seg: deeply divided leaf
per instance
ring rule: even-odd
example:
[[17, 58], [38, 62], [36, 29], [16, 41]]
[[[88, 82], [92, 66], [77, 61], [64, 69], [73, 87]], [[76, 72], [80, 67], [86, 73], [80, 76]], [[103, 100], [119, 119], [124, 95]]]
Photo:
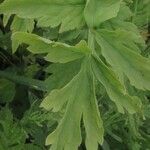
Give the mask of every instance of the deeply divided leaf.
[[85, 22], [84, 21], [83, 12], [85, 4], [85, 1], [83, 0], [18, 0], [7, 0], [3, 2], [0, 7], [0, 13], [9, 14], [15, 14], [20, 17], [23, 18], [34, 18], [38, 20], [38, 25], [41, 26], [49, 26], [53, 27], [57, 26], [61, 24], [60, 31], [61, 32], [73, 29], [78, 28], [84, 25]]
[[115, 75], [113, 71], [104, 64], [100, 59], [95, 56], [93, 56], [92, 59], [92, 66], [93, 72], [95, 75], [98, 81], [101, 82], [106, 89], [107, 92], [110, 98], [110, 99], [114, 101], [117, 107], [119, 112], [124, 113], [124, 110], [126, 110], [131, 114], [142, 111], [141, 110], [141, 102], [139, 98], [134, 96], [132, 97], [128, 95], [125, 88], [120, 82]]
[[95, 36], [97, 42], [100, 46], [101, 48], [102, 54], [106, 59], [111, 66], [116, 70], [120, 71], [126, 75], [129, 79], [131, 84], [136, 87], [143, 90], [149, 90], [150, 88], [150, 67], [150, 62], [149, 58], [144, 58], [146, 57], [141, 56], [137, 50], [137, 48], [135, 45], [137, 39], [136, 39], [131, 35], [133, 34], [128, 34], [130, 35], [129, 39], [126, 39], [126, 32], [118, 30], [114, 31], [102, 30], [98, 30], [100, 31], [96, 31]]
[[58, 111], [64, 109], [62, 108], [66, 107], [65, 113], [61, 121], [55, 131], [48, 136], [46, 144], [52, 144], [51, 150], [68, 150], [72, 149], [73, 150], [77, 150], [78, 146], [80, 145], [82, 140], [81, 137], [81, 131], [80, 126], [82, 117], [83, 117], [84, 127], [85, 125], [86, 137], [86, 144], [87, 150], [96, 149], [97, 149], [98, 143], [102, 143], [103, 141], [103, 128], [102, 121], [99, 114], [96, 101], [94, 88], [93, 83], [93, 76], [89, 70], [87, 63], [87, 61], [85, 61], [82, 65], [82, 67], [79, 73], [63, 88], [59, 90], [53, 90], [45, 99], [42, 103], [41, 106], [48, 110]]
[[66, 63], [70, 61], [71, 61], [84, 57], [84, 55], [88, 54], [89, 53], [89, 49], [83, 45], [87, 44], [86, 43], [85, 41], [81, 41], [80, 43], [75, 46], [70, 46], [66, 44], [57, 42], [54, 42], [36, 35], [34, 34], [27, 33], [21, 32], [15, 32], [12, 37], [13, 41], [17, 41], [15, 43], [15, 45], [13, 45], [13, 50], [15, 53], [16, 47], [16, 43], [17, 45], [23, 43], [29, 45], [28, 50], [33, 53], [35, 54], [40, 53], [48, 53], [46, 57], [44, 58], [48, 61], [58, 63], [56, 62], [62, 63]]

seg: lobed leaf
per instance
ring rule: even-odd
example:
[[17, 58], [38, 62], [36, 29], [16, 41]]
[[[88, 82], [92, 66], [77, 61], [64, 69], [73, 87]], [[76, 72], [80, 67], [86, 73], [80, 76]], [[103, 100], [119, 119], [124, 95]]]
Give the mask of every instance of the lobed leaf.
[[132, 96], [132, 97], [128, 95], [125, 88], [120, 82], [117, 78], [116, 76], [111, 69], [106, 66], [97, 56], [92, 56], [91, 63], [92, 61], [92, 69], [95, 76], [99, 82], [101, 82], [106, 89], [107, 92], [111, 100], [114, 101], [117, 107], [119, 112], [124, 113], [124, 109], [128, 111], [128, 112], [132, 114], [141, 111], [141, 104], [142, 106], [140, 99], [138, 97]]
[[35, 19], [38, 21], [37, 25], [41, 27], [50, 27], [48, 26], [55, 27], [61, 24], [60, 28], [60, 32], [62, 32], [75, 29], [76, 28], [80, 28], [84, 26], [86, 24], [90, 27], [96, 27], [100, 25], [103, 22], [117, 16], [117, 14], [120, 8], [121, 0], [87, 0], [87, 2], [84, 1], [86, 0], [19, 0], [21, 1], [13, 0], [5, 0], [0, 6], [0, 13], [3, 13], [7, 15], [14, 14], [15, 14], [21, 18], [31, 19]]
[[93, 77], [91, 73], [89, 72], [88, 63], [84, 62], [80, 71], [65, 87], [59, 90], [53, 90], [45, 99], [42, 103], [41, 106], [48, 110], [59, 111], [65, 106], [66, 106], [66, 110], [62, 120], [61, 121], [55, 131], [48, 136], [47, 139], [46, 143], [47, 145], [52, 144], [51, 149], [54, 150], [77, 150], [79, 145], [80, 145], [82, 140], [81, 137], [81, 131], [80, 127], [82, 115], [86, 133], [86, 144], [87, 150], [96, 149], [97, 149], [98, 143], [102, 143], [103, 141], [103, 128], [102, 121], [100, 117], [96, 102], [94, 87], [93, 82]]
[[61, 24], [60, 31], [61, 32], [71, 30], [77, 28], [79, 28], [85, 24], [83, 14], [83, 12], [85, 4], [84, 0], [18, 0], [5, 0], [0, 6], [0, 13], [9, 14], [15, 14], [20, 17], [23, 18], [36, 18], [38, 21], [38, 25], [41, 26], [48, 26], [55, 27]]
[[86, 22], [89, 27], [98, 27], [101, 23], [114, 17], [116, 17], [120, 7], [120, 2], [122, 1], [118, 0], [87, 0], [86, 6], [84, 12], [84, 14]]
[[27, 33], [21, 32], [17, 32], [12, 35], [12, 40], [15, 41], [13, 47], [13, 51], [14, 53], [16, 49], [16, 45], [23, 43], [27, 44], [29, 45], [28, 50], [33, 53], [35, 54], [44, 53], [48, 53], [46, 57], [44, 58], [48, 61], [58, 63], [66, 63], [70, 61], [72, 61], [83, 57], [90, 52], [89, 51], [89, 50], [86, 46], [85, 48], [86, 43], [85, 41], [81, 41], [80, 43], [75, 46], [70, 46], [66, 44], [57, 42], [54, 42], [36, 35], [34, 34]]
[[[98, 44], [99, 44], [101, 48], [102, 54], [113, 68], [113, 69], [123, 73], [129, 78], [131, 85], [132, 85], [139, 89], [145, 90], [149, 90], [150, 88], [150, 66], [150, 62], [149, 58], [144, 58], [146, 57], [141, 56], [135, 47], [136, 39], [130, 34], [128, 34], [128, 36], [123, 36], [126, 35], [126, 34], [127, 31], [118, 30], [114, 31], [102, 30], [98, 30], [95, 35], [96, 40]], [[128, 37], [128, 39], [124, 38], [127, 37]], [[130, 38], [129, 35], [130, 35], [131, 35]], [[131, 46], [130, 44], [131, 42]]]

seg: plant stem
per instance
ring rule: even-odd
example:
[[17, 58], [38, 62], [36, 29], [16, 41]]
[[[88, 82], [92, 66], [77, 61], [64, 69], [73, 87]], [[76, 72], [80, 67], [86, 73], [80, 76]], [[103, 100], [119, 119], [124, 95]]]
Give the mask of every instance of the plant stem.
[[88, 39], [88, 44], [89, 48], [93, 51], [91, 52], [94, 53], [95, 47], [94, 41], [94, 37], [90, 29], [89, 28]]
[[9, 72], [4, 71], [0, 71], [0, 77], [6, 79], [10, 80], [10, 81], [20, 84], [25, 85], [32, 88], [43, 91], [47, 91], [47, 89], [44, 82], [42, 81], [41, 81], [34, 79], [29, 78], [22, 76], [17, 75]]
[[137, 15], [137, 9], [139, 1], [140, 0], [135, 0], [134, 3], [134, 13], [133, 11], [134, 14], [132, 18], [132, 22], [134, 23], [136, 15]]

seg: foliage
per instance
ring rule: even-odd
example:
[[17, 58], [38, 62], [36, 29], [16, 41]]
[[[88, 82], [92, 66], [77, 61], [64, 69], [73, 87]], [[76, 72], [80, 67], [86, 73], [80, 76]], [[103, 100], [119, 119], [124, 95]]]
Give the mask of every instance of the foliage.
[[123, 150], [146, 150], [150, 149], [150, 116], [150, 105], [149, 101], [150, 97], [150, 59], [149, 23], [149, 12], [150, 4], [148, 0], [139, 1], [135, 0], [50, 0], [5, 0], [0, 2], [0, 81], [0, 150], [44, 150], [48, 149], [55, 150], [95, 150], [99, 149], [106, 150], [114, 149]]

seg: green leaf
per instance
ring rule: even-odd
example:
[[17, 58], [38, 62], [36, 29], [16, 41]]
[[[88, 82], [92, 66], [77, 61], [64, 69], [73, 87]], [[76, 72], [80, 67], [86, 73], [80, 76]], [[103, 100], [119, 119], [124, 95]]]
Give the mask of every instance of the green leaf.
[[11, 30], [14, 32], [20, 31], [27, 32], [32, 32], [34, 28], [34, 20], [32, 19], [26, 19], [20, 18], [16, 16], [15, 16], [13, 21], [11, 25]]
[[48, 62], [49, 61], [56, 63], [65, 63], [78, 59], [82, 58], [87, 53], [91, 51], [87, 48], [89, 47], [86, 47], [86, 43], [85, 41], [81, 41], [80, 43], [75, 46], [70, 46], [65, 44], [59, 43], [55, 43], [55, 45], [53, 45], [51, 50], [50, 50], [48, 54], [45, 58]]
[[12, 40], [16, 41], [15, 44], [14, 46], [13, 44], [13, 51], [17, 50], [16, 49], [16, 43], [17, 45], [23, 43], [24, 43], [29, 45], [28, 50], [33, 53], [35, 54], [44, 53], [48, 53], [48, 55], [44, 58], [48, 61], [58, 63], [67, 63], [67, 62], [75, 60], [81, 58], [85, 56], [85, 54], [88, 54], [90, 50], [86, 46], [85, 47], [86, 43], [85, 41], [81, 41], [80, 43], [75, 46], [70, 46], [66, 44], [57, 42], [54, 42], [36, 35], [34, 34], [27, 33], [21, 32], [17, 32], [13, 34], [12, 39]]
[[10, 102], [12, 101], [15, 95], [15, 84], [10, 81], [4, 79], [0, 79], [0, 101], [1, 103]]
[[122, 1], [118, 0], [87, 0], [86, 6], [84, 12], [85, 19], [87, 23], [88, 26], [91, 27], [96, 27], [100, 25], [101, 23], [114, 17], [116, 17], [120, 7], [120, 2]]
[[21, 1], [15, 0], [5, 0], [0, 6], [0, 13], [9, 14], [18, 14], [16, 15], [22, 18], [37, 18], [39, 27], [40, 26], [49, 26], [54, 27], [59, 25], [60, 24], [61, 24], [60, 31], [61, 32], [74, 29], [77, 28], [79, 28], [85, 24], [84, 19], [83, 12], [85, 4], [84, 0], [19, 0]]
[[150, 88], [150, 75], [149, 77], [150, 71], [150, 61], [149, 59], [142, 56], [140, 54], [135, 44], [137, 41], [137, 39], [131, 34], [128, 33], [128, 36], [125, 35], [127, 35], [127, 31], [120, 30], [112, 31], [104, 30], [100, 30], [95, 32], [95, 37], [97, 42], [100, 46], [101, 48], [102, 54], [113, 68], [113, 69], [123, 73], [129, 78], [131, 85], [132, 85], [139, 89], [146, 90], [146, 89], [149, 90]]
[[99, 114], [98, 108], [96, 102], [95, 92], [93, 82], [93, 76], [89, 70], [89, 61], [85, 60], [84, 61], [80, 71], [66, 86], [61, 89], [57, 89], [52, 91], [44, 100], [41, 105], [41, 107], [43, 107], [48, 110], [52, 110], [51, 109], [55, 112], [62, 110], [65, 106], [65, 113], [63, 117], [55, 131], [48, 136], [46, 142], [47, 145], [52, 144], [51, 149], [54, 150], [77, 150], [79, 145], [80, 145], [82, 140], [81, 137], [81, 131], [80, 126], [82, 117], [83, 115], [83, 120], [85, 128], [86, 134], [86, 144], [87, 150], [96, 150], [98, 146], [98, 143], [102, 144], [103, 140], [103, 128], [102, 121]]
[[[127, 39], [129, 38], [134, 36], [135, 39], [138, 39], [136, 41], [138, 45], [136, 45], [136, 46], [140, 45], [142, 48], [145, 47], [145, 42], [140, 33], [139, 30], [136, 25], [132, 22], [130, 22], [131, 18], [133, 15], [133, 14], [130, 9], [126, 4], [127, 3], [122, 2], [120, 8], [120, 9], [117, 16], [116, 17], [109, 20], [110, 21], [105, 22], [102, 24], [102, 28], [108, 29], [113, 31], [116, 30], [124, 30], [128, 31], [126, 33]], [[127, 45], [131, 45], [132, 41], [132, 39], [130, 43], [130, 44]], [[130, 32], [130, 36], [129, 34]], [[125, 35], [125, 32], [124, 33]], [[132, 36], [131, 35], [132, 33]], [[128, 41], [129, 43], [129, 40]]]
[[[113, 30], [115, 29], [116, 30], [120, 29], [125, 30], [128, 32], [126, 33], [130, 32], [130, 34], [134, 35], [135, 39], [137, 35], [138, 38], [136, 42], [139, 44], [141, 44], [139, 45], [143, 47], [145, 46], [145, 42], [141, 35], [140, 34], [140, 33], [136, 25], [132, 22], [130, 22], [131, 18], [133, 15], [133, 14], [129, 8], [125, 3], [121, 3], [121, 7], [118, 13], [117, 17], [111, 19], [110, 22], [106, 22], [104, 26], [108, 23], [112, 29]], [[130, 35], [128, 35], [128, 38], [130, 38]], [[130, 44], [127, 45], [130, 45], [132, 41], [131, 40]]]
[[[10, 89], [10, 85], [12, 85], [12, 90], [7, 91], [10, 93], [13, 92], [13, 91], [14, 87], [13, 89], [14, 83], [22, 84], [20, 85], [25, 85], [34, 89], [40, 90], [42, 91], [46, 91], [48, 90], [44, 82], [42, 81], [41, 81], [34, 79], [23, 76], [17, 75], [14, 73], [9, 72], [5, 71], [0, 71], [0, 77], [4, 78], [8, 80], [10, 80], [5, 82], [5, 79], [3, 82], [5, 86], [4, 87], [6, 86], [7, 88]], [[9, 87], [7, 87], [8, 86], [7, 83], [9, 84]], [[2, 86], [3, 88], [3, 83]], [[13, 83], [11, 82], [15, 82]]]
[[140, 99], [138, 97], [132, 96], [132, 97], [128, 95], [125, 88], [119, 81], [113, 71], [109, 68], [96, 56], [95, 56], [91, 59], [92, 62], [92, 66], [93, 72], [98, 81], [101, 82], [106, 89], [107, 92], [111, 100], [114, 101], [117, 107], [119, 112], [124, 113], [124, 109], [128, 111], [128, 112], [132, 114], [137, 112], [141, 112], [141, 104], [142, 106]]
[[133, 13], [132, 22], [133, 22], [139, 27], [147, 26], [150, 22], [150, 12], [149, 14], [150, 6], [150, 1], [148, 0], [136, 1], [134, 0], [134, 1], [133, 5], [131, 5]]
[[10, 15], [5, 15], [3, 16], [3, 20], [4, 28], [6, 26], [10, 18]]
[[[34, 28], [34, 20], [32, 19], [26, 19], [20, 18], [16, 16], [15, 16], [11, 25], [11, 30], [13, 33], [18, 31], [27, 32], [32, 32]], [[17, 45], [15, 46], [17, 50], [17, 47], [18, 49], [19, 43], [17, 41], [12, 39], [12, 43], [14, 43], [11, 45]], [[14, 50], [13, 52], [15, 52]]]
[[49, 65], [50, 66], [46, 68], [46, 72], [47, 72], [53, 75], [51, 75], [44, 81], [46, 86], [47, 86], [49, 91], [51, 91], [53, 89], [58, 89], [63, 87], [78, 73], [81, 67], [81, 60], [77, 59], [79, 60], [77, 60], [70, 62], [62, 64], [58, 63]]
[[119, 20], [126, 20], [130, 19], [133, 14], [130, 9], [128, 5], [126, 3], [122, 1], [121, 4], [120, 9], [116, 18]]
[[12, 48], [14, 53], [17, 50], [18, 44], [24, 43], [30, 45], [28, 48], [28, 50], [35, 54], [38, 53], [48, 53], [50, 48], [50, 44], [52, 44], [52, 41], [48, 40], [38, 36], [38, 35], [28, 33], [22, 32], [15, 32], [12, 36], [12, 40], [15, 41], [16, 41], [16, 42], [12, 44]]
[[0, 112], [0, 128], [1, 126], [0, 131], [0, 146], [4, 148], [1, 150], [12, 149], [14, 147], [20, 147], [17, 149], [21, 149], [23, 146], [27, 135], [26, 134], [25, 130], [18, 124], [17, 119], [14, 123], [14, 118], [12, 112], [6, 107], [4, 108], [2, 108]]
[[27, 19], [21, 18], [17, 16], [14, 16], [14, 18], [11, 25], [11, 30], [13, 33], [18, 31], [19, 32], [32, 32], [34, 28], [34, 19]]

